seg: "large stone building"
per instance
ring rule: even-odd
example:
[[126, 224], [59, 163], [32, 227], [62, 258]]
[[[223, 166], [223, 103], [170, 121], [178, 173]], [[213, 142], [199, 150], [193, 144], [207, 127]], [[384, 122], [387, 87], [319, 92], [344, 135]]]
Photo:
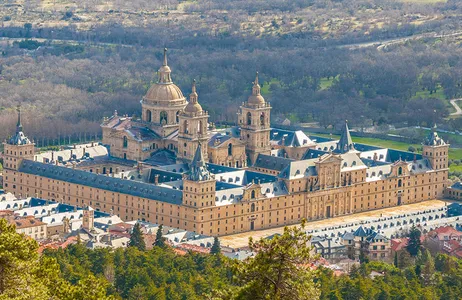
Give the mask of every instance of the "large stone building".
[[353, 143], [346, 122], [339, 141], [308, 136], [302, 132], [271, 129], [270, 124], [271, 107], [261, 95], [257, 75], [248, 100], [242, 104], [238, 113], [238, 126], [220, 131], [209, 125], [207, 112], [199, 105], [195, 82], [188, 102], [173, 81], [165, 52], [163, 64], [159, 71], [159, 78], [141, 101], [142, 115], [141, 119], [115, 114], [102, 122], [103, 143], [107, 149], [107, 154], [91, 157], [90, 153], [102, 153], [87, 145], [82, 154], [77, 147], [46, 159], [44, 154], [36, 154], [33, 143], [25, 136], [19, 118], [16, 134], [4, 144], [4, 186], [6, 190], [22, 196], [31, 195], [79, 206], [90, 205], [98, 211], [112, 212], [125, 220], [138, 219], [208, 235], [223, 235], [299, 223], [302, 218], [315, 220], [422, 201], [442, 197], [448, 177], [448, 146], [438, 135], [435, 128], [424, 142], [422, 155], [401, 151]]

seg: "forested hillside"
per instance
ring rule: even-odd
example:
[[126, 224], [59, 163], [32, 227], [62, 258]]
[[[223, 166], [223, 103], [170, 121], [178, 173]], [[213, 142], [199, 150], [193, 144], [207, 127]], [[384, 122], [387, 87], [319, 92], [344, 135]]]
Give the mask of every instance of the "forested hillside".
[[[460, 118], [446, 119], [453, 109], [447, 100], [462, 96], [462, 51], [460, 47], [462, 4], [458, 1], [418, 1], [366, 0], [230, 1], [62, 1], [9, 1], [0, 6], [2, 56], [0, 60], [0, 138], [7, 137], [16, 122], [12, 108], [21, 102], [26, 115], [25, 130], [35, 138], [79, 137], [98, 134], [101, 117], [111, 115], [115, 109], [124, 114], [140, 114], [139, 101], [156, 77], [163, 48], [168, 47], [173, 79], [187, 96], [193, 77], [198, 81], [199, 100], [210, 113], [212, 121], [235, 122], [237, 107], [248, 97], [255, 71], [260, 71], [264, 95], [273, 105], [273, 116], [304, 122], [319, 121], [322, 126], [336, 125], [347, 118], [353, 126], [371, 124], [429, 125], [435, 121], [453, 130], [461, 127]], [[375, 41], [386, 42], [386, 46], [370, 46]]]

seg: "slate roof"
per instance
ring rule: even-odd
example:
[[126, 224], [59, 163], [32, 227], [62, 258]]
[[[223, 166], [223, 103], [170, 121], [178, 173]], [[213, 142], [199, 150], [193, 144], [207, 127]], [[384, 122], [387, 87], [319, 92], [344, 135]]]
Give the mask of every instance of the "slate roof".
[[363, 226], [361, 226], [352, 234], [355, 236], [362, 237], [366, 237], [370, 234], [365, 231], [367, 230], [363, 228]]
[[325, 151], [314, 149], [310, 149], [303, 155], [302, 160], [308, 159], [312, 159], [317, 158], [323, 155], [328, 153], [329, 152]]
[[289, 165], [289, 163], [293, 160], [286, 158], [273, 156], [269, 155], [259, 154], [255, 162], [254, 167], [259, 168], [269, 169], [272, 170], [281, 171]]
[[209, 139], [208, 144], [209, 147], [218, 147], [222, 145], [227, 141], [233, 138], [231, 135], [223, 135], [220, 133], [218, 133], [214, 135]]
[[338, 153], [345, 153], [351, 151], [355, 151], [355, 148], [351, 138], [349, 130], [347, 121], [345, 121], [344, 125], [342, 128], [341, 136], [334, 151]]
[[454, 183], [451, 187], [452, 189], [461, 190], [462, 190], [462, 184], [461, 182], [458, 182]]
[[270, 140], [273, 145], [279, 145], [289, 147], [303, 147], [314, 146], [315, 144], [304, 132], [300, 130], [296, 131], [291, 131], [275, 129], [272, 129], [270, 135]]
[[181, 204], [182, 200], [182, 192], [180, 191], [158, 186], [151, 184], [106, 176], [75, 169], [67, 168], [50, 164], [45, 164], [28, 160], [24, 160], [21, 164], [18, 171], [23, 173], [30, 174], [81, 185], [130, 195], [177, 205]]

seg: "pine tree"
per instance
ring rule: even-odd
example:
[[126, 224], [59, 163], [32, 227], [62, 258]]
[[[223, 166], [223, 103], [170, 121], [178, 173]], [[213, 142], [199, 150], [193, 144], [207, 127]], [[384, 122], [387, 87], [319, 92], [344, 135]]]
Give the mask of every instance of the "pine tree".
[[395, 252], [394, 257], [394, 266], [398, 268], [399, 267], [398, 260], [398, 254], [399, 253]]
[[255, 243], [251, 238], [249, 244], [250, 249], [257, 254], [253, 258], [237, 264], [236, 268], [237, 278], [242, 285], [237, 294], [235, 299], [253, 299], [256, 295], [260, 299], [278, 299], [282, 300], [287, 299], [293, 300], [318, 299], [320, 295], [318, 285], [314, 283], [315, 271], [310, 266], [313, 261], [311, 254], [312, 248], [308, 245], [311, 237], [304, 232], [305, 222], [302, 222], [301, 227], [285, 227], [283, 234], [272, 239], [261, 239]]
[[408, 244], [406, 248], [410, 255], [414, 257], [417, 256], [418, 252], [421, 250], [422, 246], [420, 238], [421, 238], [421, 233], [419, 229], [414, 225], [413, 225], [410, 231]]
[[131, 247], [135, 247], [142, 251], [146, 250], [146, 247], [142, 231], [141, 232], [141, 227], [140, 223], [136, 223], [134, 227], [130, 236], [129, 246]]
[[211, 248], [210, 253], [213, 254], [219, 254], [221, 253], [221, 249], [220, 244], [218, 237], [214, 237], [214, 242]]
[[162, 248], [166, 247], [165, 238], [164, 238], [162, 233], [163, 227], [163, 225], [159, 225], [156, 235], [156, 238], [153, 246], [156, 246]]

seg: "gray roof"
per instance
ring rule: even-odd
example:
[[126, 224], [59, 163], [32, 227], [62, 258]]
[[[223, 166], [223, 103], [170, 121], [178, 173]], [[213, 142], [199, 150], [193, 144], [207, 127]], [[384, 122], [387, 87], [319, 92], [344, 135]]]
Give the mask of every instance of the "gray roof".
[[287, 158], [280, 157], [274, 156], [269, 155], [259, 154], [255, 162], [254, 167], [280, 171], [287, 167], [292, 160]]
[[115, 192], [131, 195], [148, 199], [155, 200], [178, 205], [182, 203], [182, 192], [178, 190], [157, 186], [152, 184], [129, 180], [120, 179], [88, 172], [76, 169], [67, 168], [50, 164], [45, 164], [28, 160], [24, 160], [21, 164], [18, 171], [23, 173], [30, 174], [67, 182], [105, 190]]
[[461, 182], [457, 182], [455, 183], [450, 187], [453, 189], [462, 190], [462, 184]]
[[212, 179], [211, 175], [206, 166], [203, 155], [202, 150], [202, 145], [199, 143], [192, 161], [190, 165], [190, 169], [187, 173], [188, 177], [189, 180], [194, 181], [204, 181]]
[[272, 129], [270, 139], [271, 137], [271, 143], [274, 144], [289, 147], [303, 147], [312, 146], [316, 144], [301, 130], [295, 131], [290, 131], [284, 130]]
[[23, 132], [23, 128], [21, 122], [20, 108], [18, 106], [18, 119], [16, 127], [16, 132], [14, 136], [13, 136], [9, 139], [8, 143], [12, 145], [20, 145], [31, 144], [31, 141], [27, 138]]

